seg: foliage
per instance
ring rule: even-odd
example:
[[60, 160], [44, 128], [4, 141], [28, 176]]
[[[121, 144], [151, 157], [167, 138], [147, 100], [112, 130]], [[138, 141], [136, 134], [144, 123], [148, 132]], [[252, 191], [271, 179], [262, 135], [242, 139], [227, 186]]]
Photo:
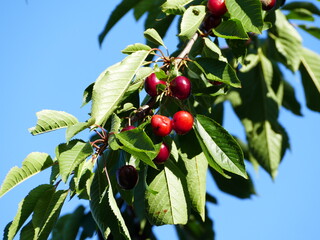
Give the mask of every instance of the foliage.
[[[144, 36], [147, 44], [135, 43], [121, 50], [127, 56], [120, 62], [109, 67], [89, 86], [84, 91], [83, 105], [91, 103], [91, 112], [86, 122], [79, 122], [77, 118], [66, 112], [46, 110], [37, 113], [38, 120], [36, 126], [29, 129], [31, 134], [36, 135], [66, 127], [66, 142], [56, 147], [56, 156], [52, 158], [48, 154], [35, 152], [29, 154], [19, 167], [11, 168], [0, 187], [0, 197], [33, 175], [51, 167], [50, 184], [42, 184], [35, 188], [20, 202], [15, 218], [6, 226], [3, 239], [13, 239], [20, 230], [20, 239], [57, 239], [73, 239], [80, 232], [80, 239], [91, 237], [96, 231], [101, 239], [154, 239], [152, 225], [174, 224], [181, 239], [198, 239], [206, 234], [205, 239], [214, 239], [212, 220], [206, 215], [206, 202], [216, 202], [215, 198], [206, 193], [206, 173], [211, 174], [221, 191], [242, 198], [249, 198], [255, 191], [253, 183], [245, 168], [246, 164], [260, 166], [274, 178], [283, 157], [289, 146], [289, 135], [278, 120], [279, 111], [285, 108], [297, 115], [301, 115], [299, 101], [295, 98], [294, 88], [283, 76], [284, 67], [294, 73], [299, 72], [303, 83], [307, 107], [320, 113], [320, 55], [302, 46], [302, 40], [297, 30], [299, 28], [319, 39], [320, 28], [303, 24], [292, 25], [291, 20], [314, 21], [314, 15], [320, 15], [320, 10], [308, 1], [292, 2], [286, 5], [280, 0], [274, 8], [267, 12], [262, 10], [260, 0], [226, 0], [227, 12], [218, 26], [212, 29], [205, 29], [204, 24], [209, 14], [205, 1], [193, 0], [122, 0], [111, 15], [99, 39], [100, 45], [111, 29], [126, 13], [133, 9], [136, 20], [146, 15]], [[155, 135], [150, 124], [150, 117], [156, 113], [171, 117], [179, 110], [189, 111], [194, 117], [193, 129], [183, 136], [174, 132], [163, 138]], [[227, 101], [231, 102], [234, 112], [242, 122], [246, 135], [246, 140], [239, 140], [223, 128], [223, 104]], [[117, 169], [126, 164], [133, 165], [139, 172], [139, 181], [133, 190], [122, 190], [116, 180]], [[187, 76], [192, 82], [192, 92], [187, 100], [179, 100], [170, 93], [170, 82], [179, 75]], [[163, 39], [174, 18], [179, 18], [179, 46], [167, 57], [163, 52], [170, 52]], [[87, 213], [82, 205], [72, 213], [59, 217], [61, 208], [68, 195], [89, 201], [90, 209]], [[145, 79], [152, 73], [166, 82], [165, 86], [157, 85], [158, 97], [146, 95], [142, 92]], [[158, 155], [162, 141], [170, 148], [170, 157], [163, 165], [156, 164], [153, 159]], [[87, 129], [96, 133], [89, 142], [73, 138], [80, 132]], [[57, 189], [61, 181], [70, 186], [62, 191]], [[120, 130], [129, 125], [137, 127], [126, 132]]]

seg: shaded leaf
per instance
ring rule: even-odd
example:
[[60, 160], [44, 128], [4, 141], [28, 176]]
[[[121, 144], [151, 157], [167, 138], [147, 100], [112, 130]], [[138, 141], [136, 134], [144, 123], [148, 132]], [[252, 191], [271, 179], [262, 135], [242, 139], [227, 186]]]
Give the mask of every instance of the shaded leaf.
[[293, 87], [289, 82], [285, 81], [284, 82], [284, 93], [282, 105], [293, 113], [299, 116], [302, 116], [301, 112], [301, 108], [300, 104], [296, 98], [295, 93], [295, 91]]
[[92, 83], [84, 90], [82, 102], [81, 108], [82, 107], [89, 103], [92, 99], [92, 95], [94, 84], [95, 83]]
[[318, 7], [314, 4], [310, 2], [302, 1], [296, 1], [288, 3], [281, 8], [284, 10], [292, 10], [301, 9], [305, 9], [311, 12], [312, 13], [320, 16], [320, 11]]
[[212, 29], [212, 31], [216, 36], [228, 39], [241, 39], [245, 40], [249, 39], [249, 38], [242, 24], [239, 20], [235, 19], [230, 19], [226, 21], [224, 21], [215, 28]]
[[144, 33], [144, 37], [151, 42], [156, 43], [154, 44], [160, 45], [165, 47], [165, 45], [161, 37], [157, 31], [153, 28], [148, 28]]
[[320, 28], [311, 26], [302, 25], [298, 25], [299, 27], [313, 36], [319, 39], [320, 39]]
[[89, 119], [89, 121], [85, 122], [80, 122], [68, 127], [66, 131], [66, 141], [68, 142], [76, 135], [82, 131], [86, 129], [94, 123], [93, 119]]
[[189, 3], [193, 1], [194, 0], [167, 0], [161, 7], [163, 12], [165, 12], [167, 14], [173, 14], [177, 15], [179, 14], [183, 14], [185, 10], [184, 6]]

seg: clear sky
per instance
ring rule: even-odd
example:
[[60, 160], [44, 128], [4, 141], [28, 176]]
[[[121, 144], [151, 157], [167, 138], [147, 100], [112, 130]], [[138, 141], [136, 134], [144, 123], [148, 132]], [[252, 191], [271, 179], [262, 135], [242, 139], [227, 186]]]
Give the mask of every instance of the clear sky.
[[[7, 172], [15, 165], [20, 166], [22, 161], [30, 152], [37, 151], [46, 152], [54, 156], [54, 147], [64, 141], [64, 129], [34, 137], [26, 130], [36, 124], [35, 113], [43, 109], [61, 110], [74, 114], [81, 122], [88, 118], [89, 106], [81, 108], [82, 92], [107, 67], [119, 61], [124, 57], [120, 52], [127, 45], [138, 42], [143, 42], [143, 19], [136, 23], [131, 12], [112, 30], [100, 49], [97, 38], [113, 8], [120, 1], [89, 1], [63, 0], [49, 1], [30, 0], [10, 1], [0, 1], [0, 81], [2, 90], [0, 96], [1, 112], [0, 125], [1, 131], [0, 182], [2, 182]], [[248, 169], [254, 181], [258, 195], [244, 201], [220, 192], [210, 177], [208, 177], [208, 191], [218, 198], [219, 205], [208, 205], [210, 215], [213, 219], [217, 240], [245, 239], [250, 240], [316, 239], [319, 233], [320, 197], [319, 179], [320, 163], [320, 150], [318, 137], [320, 133], [320, 114], [309, 111], [305, 106], [304, 95], [299, 75], [287, 73], [285, 78], [296, 87], [296, 94], [302, 105], [303, 117], [297, 117], [283, 109], [280, 114], [280, 120], [290, 135], [291, 151], [287, 152], [280, 167], [278, 176], [274, 182], [270, 178], [262, 169], [257, 173], [248, 165]], [[49, 170], [27, 180], [0, 199], [0, 235], [5, 226], [15, 215], [18, 204], [32, 188], [39, 184], [48, 182]], [[225, 128], [234, 134], [243, 138], [243, 128], [228, 107], [225, 119]], [[175, 232], [171, 226], [155, 228], [159, 239], [175, 239]], [[176, 38], [176, 28], [174, 25], [165, 41], [172, 53], [177, 43]], [[303, 33], [305, 45], [319, 53], [319, 41]], [[75, 198], [63, 206], [62, 214], [73, 211], [80, 202]], [[87, 131], [80, 135], [85, 139], [90, 135]], [[313, 1], [319, 8], [320, 2]]]

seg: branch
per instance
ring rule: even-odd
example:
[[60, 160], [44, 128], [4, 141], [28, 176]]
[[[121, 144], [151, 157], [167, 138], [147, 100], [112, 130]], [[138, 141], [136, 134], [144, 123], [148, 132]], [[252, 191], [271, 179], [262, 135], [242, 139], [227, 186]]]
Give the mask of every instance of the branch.
[[199, 36], [199, 34], [197, 31], [188, 42], [186, 46], [176, 58], [175, 63], [177, 65], [179, 65], [184, 58], [188, 55], [193, 45]]

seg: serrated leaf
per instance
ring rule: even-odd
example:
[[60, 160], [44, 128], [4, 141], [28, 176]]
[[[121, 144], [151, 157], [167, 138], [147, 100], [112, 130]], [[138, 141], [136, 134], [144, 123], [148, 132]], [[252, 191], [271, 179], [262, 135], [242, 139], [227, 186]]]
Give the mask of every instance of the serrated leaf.
[[[182, 178], [179, 174], [179, 168], [176, 167], [172, 161], [168, 160], [165, 164], [164, 168], [159, 172], [152, 173], [156, 175], [152, 179], [152, 180], [149, 184], [149, 188], [153, 190], [153, 192], [147, 191], [145, 196], [146, 204], [147, 217], [151, 223], [157, 226], [167, 224], [186, 224], [188, 219], [188, 213], [186, 200], [184, 191], [182, 183]], [[153, 169], [149, 169], [152, 171], [157, 171]]]
[[245, 40], [249, 39], [249, 37], [241, 22], [242, 21], [240, 21], [236, 19], [230, 19], [226, 21], [224, 21], [215, 28], [212, 29], [212, 31], [216, 36], [228, 39], [238, 39]]
[[106, 239], [111, 232], [116, 239], [131, 239], [129, 232], [122, 217], [119, 209], [113, 195], [112, 188], [103, 169], [104, 162], [100, 161], [98, 164], [98, 167], [94, 175], [93, 181], [91, 186], [90, 195], [91, 199], [90, 203], [90, 207], [92, 215], [102, 234]]
[[74, 125], [68, 127], [66, 131], [66, 141], [68, 142], [76, 135], [82, 131], [86, 129], [94, 123], [93, 119], [89, 119], [89, 121], [85, 122], [81, 122], [77, 123]]
[[7, 234], [3, 236], [5, 240], [12, 240], [25, 222], [27, 220], [34, 210], [36, 204], [39, 198], [43, 195], [49, 190], [55, 189], [54, 188], [54, 186], [47, 184], [42, 184], [44, 185], [40, 185], [29, 192], [27, 196], [19, 203], [17, 212], [13, 220], [9, 225]]
[[189, 3], [193, 1], [194, 0], [167, 0], [161, 7], [162, 11], [166, 13], [167, 14], [173, 14], [177, 15], [179, 14], [183, 14], [185, 10], [184, 6]]
[[40, 240], [44, 240], [48, 239], [48, 237], [60, 214], [61, 209], [68, 194], [68, 190], [60, 190], [56, 191], [55, 189], [47, 191], [37, 202], [32, 218], [32, 224], [35, 231], [35, 238]]
[[157, 30], [153, 28], [149, 28], [145, 31], [144, 32], [144, 37], [148, 40], [158, 45], [164, 46], [166, 49], [166, 47], [161, 37], [157, 31], [155, 31]]
[[117, 143], [115, 135], [117, 132], [118, 134], [121, 125], [121, 121], [119, 117], [115, 114], [114, 113], [112, 114], [111, 125], [110, 132], [116, 133], [115, 134], [109, 135], [108, 142], [109, 146], [112, 150], [116, 150], [120, 148], [120, 145]]
[[217, 81], [225, 83], [229, 85], [237, 88], [241, 87], [241, 84], [234, 70], [228, 63], [211, 58], [205, 58], [201, 57], [203, 58], [198, 58], [194, 61], [188, 64], [191, 70], [199, 74], [204, 74], [207, 79], [211, 81]]
[[3, 197], [2, 196], [13, 188], [27, 179], [53, 165], [54, 164], [51, 157], [48, 154], [44, 153], [36, 152], [32, 152], [34, 153], [31, 153], [26, 157], [22, 163], [22, 167], [21, 168], [17, 167], [13, 167], [6, 176], [1, 186], [0, 193], [0, 197]]
[[183, 38], [184, 39], [190, 39], [195, 34], [202, 22], [206, 14], [206, 10], [205, 6], [201, 5], [198, 5], [194, 6], [190, 6], [184, 13], [181, 20], [179, 37]]
[[227, 0], [226, 2], [226, 6], [231, 17], [231, 19], [235, 19], [239, 20], [242, 24], [244, 28], [245, 32], [251, 32], [259, 34], [261, 33], [263, 25], [261, 10], [261, 4], [256, 0], [245, 0], [247, 1], [239, 0]]
[[111, 14], [105, 26], [103, 31], [100, 33], [99, 38], [99, 44], [101, 45], [105, 37], [115, 24], [129, 11], [142, 0], [123, 0], [120, 4], [116, 6], [116, 7]]
[[156, 168], [156, 166], [152, 160], [156, 157], [160, 149], [161, 144], [155, 145], [154, 145], [152, 141], [149, 137], [144, 131], [144, 130], [140, 128], [137, 128], [130, 131], [128, 131], [122, 132], [116, 135], [116, 138], [123, 144], [122, 149], [131, 154], [137, 158], [143, 161], [150, 166]]
[[31, 219], [22, 229], [20, 235], [20, 240], [27, 240], [34, 239], [36, 238], [35, 233], [34, 227], [33, 227]]
[[213, 158], [216, 163], [222, 168], [228, 171], [243, 177], [247, 178], [245, 167], [243, 160], [244, 159], [242, 151], [240, 147], [236, 141], [226, 130], [213, 120], [205, 116], [201, 115], [197, 115], [195, 119], [195, 130], [197, 134], [201, 139], [206, 149], [210, 154]]
[[304, 48], [303, 49], [301, 59], [300, 71], [304, 89], [306, 99], [308, 108], [315, 111], [320, 111], [320, 64], [319, 66], [320, 59], [320, 55], [308, 49]]
[[48, 132], [59, 129], [74, 125], [74, 124], [79, 123], [78, 122], [77, 118], [76, 118], [70, 114], [62, 111], [50, 110], [43, 110], [41, 111], [36, 113], [37, 118], [37, 122], [36, 126], [28, 129], [31, 134], [35, 135]]
[[135, 43], [135, 44], [130, 45], [126, 47], [126, 48], [121, 51], [122, 53], [127, 54], [131, 54], [137, 51], [144, 50], [148, 51], [152, 49], [147, 45], [139, 43]]
[[90, 191], [91, 185], [93, 178], [93, 171], [94, 163], [95, 163], [92, 159], [88, 159], [90, 160], [83, 162], [75, 169], [73, 178], [74, 186], [76, 192], [79, 198], [84, 199], [89, 199], [90, 197]]
[[195, 156], [191, 159], [188, 158], [187, 154], [180, 153], [181, 158], [184, 162], [187, 172], [186, 178], [188, 190], [192, 206], [195, 210], [201, 217], [204, 222], [205, 218], [205, 213], [206, 193], [206, 175], [208, 167], [208, 162], [203, 152], [199, 154], [200, 155]]
[[290, 70], [294, 72], [298, 70], [301, 60], [302, 46], [301, 44], [302, 40], [299, 34], [293, 26], [289, 23], [284, 15], [280, 11], [276, 11], [276, 21], [274, 26], [271, 30], [272, 34], [268, 35], [275, 41], [275, 45], [277, 50], [282, 56], [282, 61]]
[[203, 39], [204, 43], [203, 50], [202, 49], [203, 53], [202, 55], [205, 57], [211, 58], [215, 58], [221, 61], [223, 61], [227, 62], [227, 59], [223, 56], [220, 48], [213, 42], [207, 37], [204, 37]]
[[93, 99], [91, 116], [94, 120], [96, 125], [100, 125], [107, 120], [116, 108], [121, 101], [134, 76], [135, 75], [149, 53], [148, 51], [137, 51], [128, 56], [121, 62], [108, 68], [104, 75], [100, 76], [99, 77], [94, 86], [93, 93]]
[[59, 167], [61, 178], [66, 183], [69, 176], [76, 167], [89, 156], [94, 152], [90, 143], [75, 139], [75, 140], [70, 141], [68, 144], [64, 143], [65, 144], [60, 144], [56, 149], [56, 156], [58, 160], [59, 164]]

